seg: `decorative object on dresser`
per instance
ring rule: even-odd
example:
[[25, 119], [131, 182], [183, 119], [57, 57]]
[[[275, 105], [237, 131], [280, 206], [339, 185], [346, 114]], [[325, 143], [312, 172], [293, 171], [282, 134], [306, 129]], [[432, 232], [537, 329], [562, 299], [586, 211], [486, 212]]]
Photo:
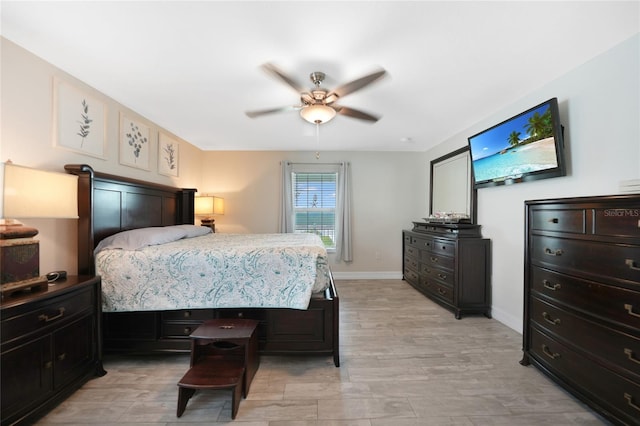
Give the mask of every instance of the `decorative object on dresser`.
[[617, 424], [638, 425], [640, 417], [640, 194], [525, 201], [526, 221], [523, 356], [522, 365], [532, 364], [607, 419]]
[[42, 291], [33, 293], [25, 291], [8, 296], [0, 303], [0, 355], [1, 409], [2, 425], [17, 424], [32, 424], [36, 419], [61, 402], [92, 377], [104, 375], [101, 358], [101, 293], [100, 278], [91, 276], [69, 276]]
[[0, 227], [0, 283], [2, 296], [25, 289], [44, 290], [47, 286], [47, 279], [39, 274], [39, 241], [32, 238], [39, 233], [35, 228], [23, 226], [16, 218], [51, 218], [55, 219], [66, 218], [78, 219], [77, 198], [77, 176], [34, 169], [16, 165], [8, 161], [4, 166], [3, 199], [2, 223]]
[[426, 222], [414, 222], [413, 230], [403, 230], [403, 279], [431, 299], [454, 312], [456, 318], [460, 319], [463, 314], [479, 313], [491, 318], [490, 272], [491, 268], [490, 247], [490, 240], [482, 238], [479, 225], [460, 223], [432, 223]]

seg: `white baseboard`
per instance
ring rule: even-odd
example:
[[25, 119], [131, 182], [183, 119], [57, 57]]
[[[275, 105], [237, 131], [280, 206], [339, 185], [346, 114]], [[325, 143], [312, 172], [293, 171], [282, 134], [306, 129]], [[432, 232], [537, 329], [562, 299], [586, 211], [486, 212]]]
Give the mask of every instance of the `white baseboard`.
[[377, 272], [373, 271], [367, 272], [341, 272], [332, 272], [334, 279], [338, 280], [342, 279], [347, 280], [353, 280], [376, 279], [402, 279], [402, 272], [390, 271], [383, 271]]
[[522, 318], [518, 318], [506, 313], [502, 310], [498, 309], [494, 306], [492, 306], [491, 313], [493, 318], [512, 329], [521, 334], [523, 333], [523, 325]]

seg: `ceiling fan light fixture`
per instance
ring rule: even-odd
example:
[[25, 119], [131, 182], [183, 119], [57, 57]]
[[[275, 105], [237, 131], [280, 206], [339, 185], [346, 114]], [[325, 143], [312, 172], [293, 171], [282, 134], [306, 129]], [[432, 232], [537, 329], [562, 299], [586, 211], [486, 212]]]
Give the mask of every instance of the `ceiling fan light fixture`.
[[303, 108], [300, 110], [300, 114], [303, 119], [313, 124], [322, 124], [327, 122], [334, 118], [337, 112], [332, 108], [328, 106], [321, 104], [314, 104]]

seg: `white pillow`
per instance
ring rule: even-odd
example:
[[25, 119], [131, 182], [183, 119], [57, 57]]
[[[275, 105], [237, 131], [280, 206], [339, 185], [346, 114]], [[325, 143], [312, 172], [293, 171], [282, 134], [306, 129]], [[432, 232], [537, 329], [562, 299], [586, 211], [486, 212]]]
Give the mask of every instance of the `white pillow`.
[[94, 251], [95, 254], [104, 249], [114, 249], [137, 250], [146, 246], [163, 244], [181, 239], [186, 237], [187, 233], [184, 229], [177, 228], [172, 226], [166, 227], [156, 227], [142, 228], [120, 232], [104, 239], [100, 242]]
[[186, 232], [186, 236], [183, 238], [190, 238], [204, 235], [212, 233], [212, 228], [205, 226], [200, 226], [188, 224], [181, 225], [174, 225], [170, 227], [184, 230]]

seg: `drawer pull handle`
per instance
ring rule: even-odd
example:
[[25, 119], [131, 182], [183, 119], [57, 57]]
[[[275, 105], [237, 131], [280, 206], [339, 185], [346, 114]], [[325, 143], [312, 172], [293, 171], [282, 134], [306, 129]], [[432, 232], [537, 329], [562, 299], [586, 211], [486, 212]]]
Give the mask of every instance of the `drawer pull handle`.
[[559, 318], [553, 319], [551, 317], [547, 312], [543, 312], [542, 316], [545, 321], [553, 325], [560, 325], [561, 321]]
[[639, 411], [640, 411], [640, 406], [634, 404], [632, 395], [628, 394], [629, 393], [624, 393], [624, 398], [626, 399], [629, 406]]
[[57, 359], [59, 361], [63, 361], [66, 357], [66, 353], [63, 353], [59, 355], [58, 354]]
[[192, 330], [191, 327], [185, 327], [184, 330], [183, 329], [185, 335], [187, 335], [191, 334]]
[[48, 322], [53, 321], [57, 319], [62, 317], [64, 314], [65, 310], [64, 306], [59, 308], [59, 313], [52, 317], [47, 316], [49, 315], [42, 314], [38, 317], [40, 321]]
[[445, 295], [447, 294], [447, 291], [445, 290], [440, 289], [442, 288], [438, 288], [438, 292], [439, 294], [444, 296]]
[[545, 248], [544, 251], [545, 254], [552, 256], [560, 256], [563, 254], [563, 250], [559, 249], [555, 250], [553, 250], [549, 248]]
[[444, 274], [439, 273], [438, 276], [440, 279], [445, 280], [447, 279], [447, 276], [448, 275]]
[[640, 266], [638, 266], [637, 262], [632, 259], [627, 259], [626, 258], [625, 263], [630, 269], [635, 270], [640, 270]]
[[550, 223], [554, 223], [555, 224], [559, 223], [559, 219], [557, 218], [551, 218], [547, 221]]
[[191, 317], [191, 311], [185, 311], [183, 314], [184, 317], [187, 318]]
[[436, 257], [430, 257], [430, 260], [434, 263], [438, 263], [438, 258]]
[[640, 314], [633, 312], [633, 306], [630, 304], [624, 304], [624, 307], [628, 314], [633, 316], [635, 317], [639, 317], [640, 319]]
[[52, 367], [53, 363], [51, 362], [53, 361], [48, 361], [44, 364], [44, 368], [47, 369], [53, 368]]
[[543, 286], [547, 289], [554, 291], [559, 290], [561, 287], [562, 286], [558, 283], [553, 284], [549, 281], [545, 279], [544, 281], [543, 279]]
[[640, 364], [640, 359], [636, 358], [632, 350], [628, 348], [626, 348], [625, 347], [624, 352], [627, 356], [629, 360], [635, 363]]
[[542, 350], [545, 355], [552, 359], [556, 359], [560, 357], [560, 354], [551, 352], [550, 348], [547, 345], [543, 344], [542, 345]]
[[244, 316], [243, 312], [238, 312], [237, 317], [242, 318]]

